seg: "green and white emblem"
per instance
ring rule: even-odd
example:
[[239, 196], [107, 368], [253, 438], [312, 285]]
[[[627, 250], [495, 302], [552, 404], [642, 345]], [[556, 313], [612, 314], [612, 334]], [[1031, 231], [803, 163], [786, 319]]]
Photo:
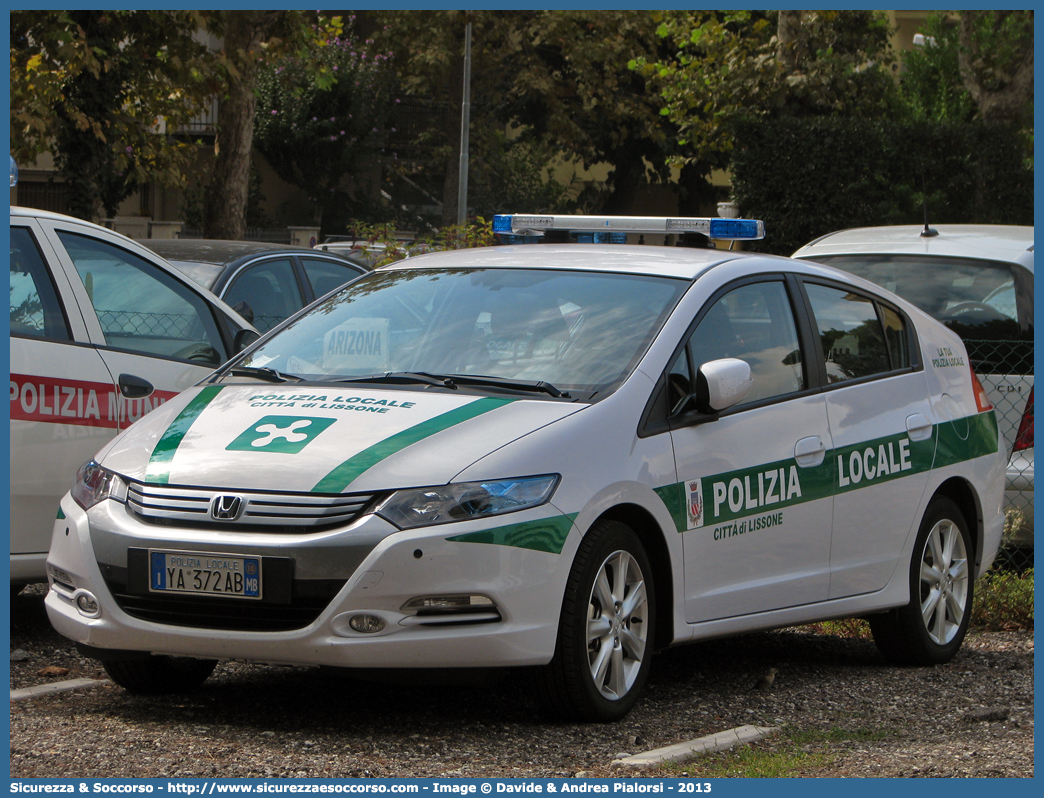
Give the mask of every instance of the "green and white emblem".
[[337, 420], [333, 418], [325, 418], [290, 416], [265, 416], [256, 422], [227, 446], [225, 450], [238, 451], [249, 451], [294, 454], [298, 453], [322, 432]]

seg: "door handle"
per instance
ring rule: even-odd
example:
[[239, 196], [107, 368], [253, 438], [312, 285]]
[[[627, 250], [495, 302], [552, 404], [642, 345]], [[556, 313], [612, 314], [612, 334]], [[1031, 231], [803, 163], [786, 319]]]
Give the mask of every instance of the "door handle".
[[818, 436], [811, 436], [799, 440], [795, 446], [795, 458], [798, 464], [803, 467], [813, 467], [822, 464], [825, 458], [826, 447], [822, 439]]
[[132, 399], [143, 398], [151, 395], [155, 390], [153, 385], [148, 381], [144, 379], [133, 375], [125, 374], [120, 374], [118, 380], [120, 392], [125, 398]]
[[906, 427], [911, 439], [916, 441], [925, 440], [931, 436], [933, 428], [932, 422], [924, 415], [920, 413], [917, 413], [907, 417], [906, 422]]

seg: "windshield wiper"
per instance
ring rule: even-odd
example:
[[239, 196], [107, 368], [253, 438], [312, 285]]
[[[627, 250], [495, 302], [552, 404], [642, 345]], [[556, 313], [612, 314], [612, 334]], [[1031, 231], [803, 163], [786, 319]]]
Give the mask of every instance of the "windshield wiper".
[[288, 375], [269, 367], [234, 366], [230, 369], [218, 375], [219, 378], [229, 375], [234, 376], [241, 376], [254, 377], [265, 381], [277, 383], [288, 382], [301, 382], [302, 378], [295, 375]]
[[572, 398], [568, 392], [563, 392], [553, 385], [543, 381], [527, 381], [487, 376], [453, 374], [449, 375], [440, 375], [423, 372], [390, 372], [388, 373], [357, 377], [335, 378], [328, 381], [340, 383], [417, 383], [455, 389], [459, 386], [491, 387], [523, 392], [545, 393], [555, 398]]
[[424, 372], [389, 372], [382, 374], [378, 374], [356, 377], [339, 377], [321, 381], [323, 382], [346, 383], [375, 383], [424, 384], [455, 389], [456, 385], [453, 378], [429, 374]]
[[545, 393], [555, 398], [572, 398], [569, 392], [562, 391], [552, 384], [544, 381], [529, 381], [487, 376], [457, 375], [449, 375], [448, 379], [459, 385], [468, 386], [481, 386], [498, 387], [512, 390], [541, 393]]

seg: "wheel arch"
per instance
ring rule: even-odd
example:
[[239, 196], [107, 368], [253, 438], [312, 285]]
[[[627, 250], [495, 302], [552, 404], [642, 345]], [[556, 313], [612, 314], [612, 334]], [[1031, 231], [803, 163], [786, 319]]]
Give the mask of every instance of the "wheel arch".
[[980, 563], [984, 546], [984, 518], [981, 501], [975, 490], [967, 480], [959, 477], [951, 477], [941, 484], [936, 490], [932, 497], [944, 496], [953, 501], [961, 511], [968, 526], [971, 534], [974, 551], [973, 556], [977, 567]]
[[607, 519], [619, 521], [632, 529], [639, 538], [645, 550], [654, 571], [654, 583], [656, 602], [656, 634], [653, 643], [656, 650], [668, 647], [674, 640], [674, 577], [670, 552], [662, 529], [650, 512], [639, 505], [631, 504], [621, 504], [610, 508], [603, 512], [597, 520]]

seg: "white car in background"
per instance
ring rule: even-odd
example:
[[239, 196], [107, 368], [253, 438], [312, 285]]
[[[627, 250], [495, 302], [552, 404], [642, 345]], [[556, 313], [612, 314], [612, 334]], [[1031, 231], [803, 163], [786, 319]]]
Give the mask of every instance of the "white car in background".
[[[46, 607], [52, 624], [129, 691], [178, 693], [201, 684], [223, 658], [361, 669], [528, 667], [545, 712], [578, 720], [619, 720], [637, 700], [657, 648], [839, 617], [869, 617], [876, 643], [889, 660], [909, 664], [945, 663], [957, 653], [970, 620], [975, 579], [993, 562], [1001, 536], [1005, 460], [994, 411], [969, 364], [959, 337], [908, 303], [866, 281], [811, 262], [708, 248], [550, 243], [455, 250], [411, 257], [365, 275], [298, 313], [234, 360], [118, 437], [80, 471], [53, 529]], [[761, 238], [757, 220], [516, 216], [496, 217], [494, 232], [622, 230], [658, 238], [690, 230], [722, 239]]]
[[1020, 511], [1022, 520], [1011, 541], [1016, 546], [1033, 547], [1034, 336], [1034, 231], [1032, 227], [1000, 225], [938, 225], [931, 229], [913, 225], [857, 228], [827, 234], [798, 249], [792, 257], [823, 263], [869, 280], [903, 297], [959, 334], [967, 346], [973, 366], [993, 401], [1010, 457], [1007, 471], [1006, 508]]
[[10, 573], [13, 591], [26, 583], [46, 580], [45, 560], [60, 499], [74, 479], [78, 469], [120, 431], [207, 375], [258, 336], [254, 328], [224, 303], [143, 246], [122, 235], [79, 219], [35, 209], [14, 207], [10, 211]]

